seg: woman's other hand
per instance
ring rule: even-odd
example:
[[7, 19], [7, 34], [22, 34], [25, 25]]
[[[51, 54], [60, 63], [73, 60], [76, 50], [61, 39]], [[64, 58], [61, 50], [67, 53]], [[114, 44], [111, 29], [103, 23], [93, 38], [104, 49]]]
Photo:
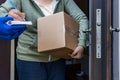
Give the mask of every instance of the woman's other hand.
[[85, 48], [81, 46], [77, 46], [79, 47], [76, 47], [72, 54], [70, 54], [71, 57], [75, 59], [81, 59], [82, 58], [84, 54], [83, 55], [84, 49]]

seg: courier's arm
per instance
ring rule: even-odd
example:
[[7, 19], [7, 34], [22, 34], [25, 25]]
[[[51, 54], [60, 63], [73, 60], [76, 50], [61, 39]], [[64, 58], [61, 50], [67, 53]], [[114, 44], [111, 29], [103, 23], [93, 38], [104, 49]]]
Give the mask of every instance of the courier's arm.
[[24, 25], [17, 25], [11, 26], [7, 24], [6, 25], [7, 21], [12, 20], [14, 19], [11, 17], [0, 17], [0, 39], [9, 40], [11, 40], [17, 38], [26, 28], [26, 26]]
[[[26, 29], [26, 25], [13, 25], [11, 26], [6, 24], [7, 21], [12, 20], [14, 19], [12, 17], [8, 17], [6, 16], [11, 16], [13, 15], [9, 15], [9, 12], [12, 10], [14, 10], [14, 8], [12, 4], [7, 0], [2, 4], [0, 6], [0, 39], [11, 40], [16, 38]], [[16, 6], [18, 10], [21, 10], [20, 5], [20, 0], [12, 0], [13, 2]]]

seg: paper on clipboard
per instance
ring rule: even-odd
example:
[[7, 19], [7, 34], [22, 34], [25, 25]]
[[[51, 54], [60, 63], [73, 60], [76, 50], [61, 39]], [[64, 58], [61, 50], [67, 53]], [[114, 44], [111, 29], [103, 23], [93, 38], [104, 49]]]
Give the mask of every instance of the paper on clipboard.
[[30, 21], [11, 21], [11, 20], [6, 23], [9, 25], [32, 25], [32, 22]]

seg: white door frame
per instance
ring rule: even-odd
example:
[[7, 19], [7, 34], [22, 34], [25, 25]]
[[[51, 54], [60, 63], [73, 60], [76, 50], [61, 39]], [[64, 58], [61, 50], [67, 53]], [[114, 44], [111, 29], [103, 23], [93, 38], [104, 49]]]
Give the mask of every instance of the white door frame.
[[11, 40], [11, 51], [10, 60], [11, 58], [10, 63], [10, 80], [15, 80], [15, 44], [14, 40]]
[[[120, 53], [119, 55], [120, 51], [120, 48], [119, 50], [120, 46], [120, 32], [113, 32], [113, 39], [112, 37], [113, 41], [113, 53], [112, 51], [113, 57], [113, 80], [120, 80]], [[112, 27], [114, 28], [118, 28], [120, 25], [120, 1], [118, 0], [113, 0], [113, 23]]]
[[[118, 52], [119, 56], [119, 80], [120, 80], [120, 31], [119, 34], [119, 48], [118, 46], [119, 54]], [[119, 29], [120, 27], [120, 0], [118, 0], [119, 2], [119, 9], [118, 7], [119, 11], [119, 21], [118, 19], [119, 23]]]

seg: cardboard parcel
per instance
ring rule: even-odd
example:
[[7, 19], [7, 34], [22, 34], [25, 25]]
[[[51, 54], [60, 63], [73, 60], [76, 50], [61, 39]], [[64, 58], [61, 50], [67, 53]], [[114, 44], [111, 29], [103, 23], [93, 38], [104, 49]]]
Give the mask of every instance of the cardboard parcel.
[[72, 19], [69, 15], [63, 12], [60, 12], [49, 16], [43, 17], [38, 19], [37, 23], [38, 29], [38, 52], [43, 53], [49, 53], [53, 55], [62, 57], [63, 58], [68, 59], [71, 57], [68, 54], [72, 53], [75, 48], [77, 47], [78, 43], [78, 35], [79, 29], [78, 25], [79, 26], [77, 22]]

